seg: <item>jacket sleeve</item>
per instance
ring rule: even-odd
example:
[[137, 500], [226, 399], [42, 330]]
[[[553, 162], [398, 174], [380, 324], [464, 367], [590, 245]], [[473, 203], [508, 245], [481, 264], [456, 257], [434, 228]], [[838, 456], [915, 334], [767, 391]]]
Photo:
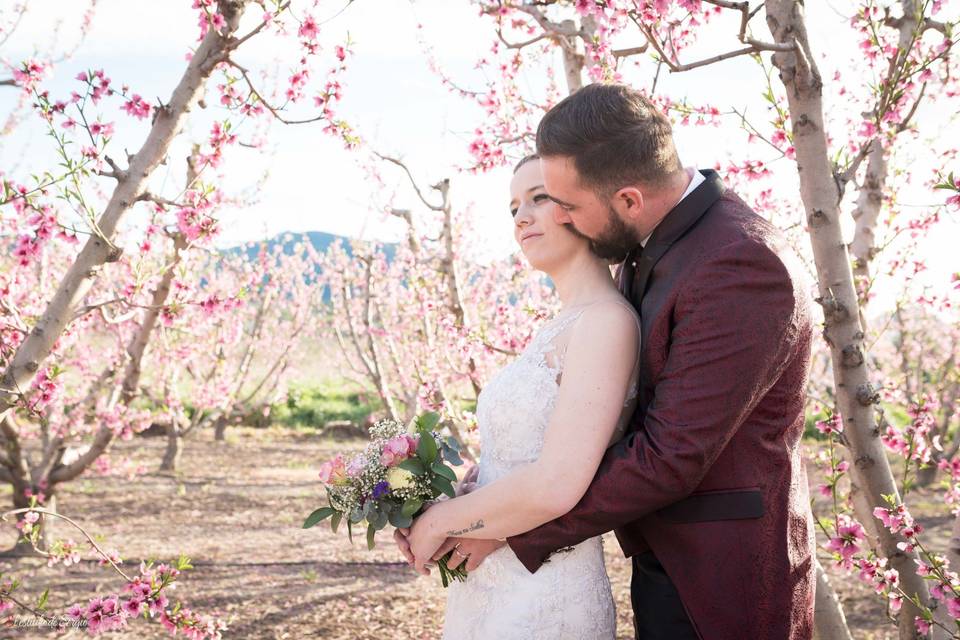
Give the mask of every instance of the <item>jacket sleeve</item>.
[[731, 438], [782, 373], [797, 344], [802, 317], [798, 297], [806, 293], [794, 290], [794, 282], [779, 256], [759, 241], [744, 239], [708, 254], [684, 281], [675, 304], [668, 356], [641, 428], [608, 449], [587, 492], [569, 513], [529, 531], [506, 540], [528, 571], [535, 572], [552, 552], [638, 520], [693, 493]]

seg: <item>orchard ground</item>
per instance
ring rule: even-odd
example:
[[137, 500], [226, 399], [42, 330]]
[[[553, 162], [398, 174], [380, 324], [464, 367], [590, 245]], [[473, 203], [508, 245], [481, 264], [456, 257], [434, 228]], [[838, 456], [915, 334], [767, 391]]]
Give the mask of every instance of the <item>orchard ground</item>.
[[[204, 614], [218, 612], [229, 625], [225, 638], [302, 639], [424, 639], [439, 638], [445, 597], [437, 576], [419, 577], [401, 561], [387, 529], [379, 535], [377, 548], [368, 552], [361, 532], [351, 546], [343, 529], [335, 536], [326, 524], [305, 531], [300, 526], [308, 513], [323, 503], [323, 492], [315, 476], [320, 463], [338, 451], [361, 449], [363, 439], [336, 440], [310, 429], [232, 427], [225, 442], [215, 442], [209, 430], [186, 441], [180, 470], [176, 477], [155, 472], [164, 449], [164, 439], [139, 437], [113, 444], [113, 457], [131, 456], [152, 471], [132, 479], [88, 475], [63, 487], [58, 508], [102, 538], [106, 549], [116, 548], [129, 566], [149, 557], [170, 563], [182, 552], [192, 559], [195, 569], [186, 572], [169, 596]], [[0, 560], [0, 572], [13, 571], [26, 582], [21, 596], [34, 598], [49, 586], [51, 613], [62, 613], [74, 602], [85, 603], [94, 593], [115, 590], [121, 583], [111, 572], [89, 561], [66, 569], [31, 560]], [[896, 627], [885, 623], [881, 600], [851, 576], [840, 577], [829, 558], [821, 558], [840, 594], [851, 629], [858, 640], [895, 639]], [[618, 608], [618, 638], [633, 638], [629, 593], [630, 567], [610, 533], [605, 538], [607, 563]], [[918, 490], [911, 500], [913, 512], [928, 529], [926, 537], [935, 548], [945, 548], [952, 522], [934, 491]], [[113, 638], [169, 638], [161, 626], [139, 620]], [[55, 633], [26, 629], [0, 629], [0, 638], [51, 638]], [[0, 542], [5, 548], [15, 541], [12, 527], [5, 527]], [[82, 631], [73, 630], [61, 637], [88, 637]], [[10, 505], [9, 486], [0, 498]], [[820, 446], [808, 440], [806, 447]]]

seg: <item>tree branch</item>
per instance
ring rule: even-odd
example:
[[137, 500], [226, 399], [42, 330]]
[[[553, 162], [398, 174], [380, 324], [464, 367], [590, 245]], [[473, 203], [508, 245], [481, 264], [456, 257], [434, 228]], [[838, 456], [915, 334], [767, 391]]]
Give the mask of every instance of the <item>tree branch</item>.
[[428, 201], [423, 194], [405, 163], [398, 159], [389, 156], [385, 156], [375, 151], [374, 150], [374, 155], [403, 169], [420, 200], [430, 209], [434, 211], [440, 212], [444, 211], [442, 205], [436, 205]]
[[248, 74], [248, 70], [234, 61], [227, 56], [224, 61], [231, 66], [237, 69], [242, 75], [251, 93], [280, 122], [290, 125], [299, 124], [304, 124], [318, 121], [326, 118], [325, 113], [312, 118], [297, 120], [289, 120], [280, 115], [279, 110], [270, 104], [255, 87]]

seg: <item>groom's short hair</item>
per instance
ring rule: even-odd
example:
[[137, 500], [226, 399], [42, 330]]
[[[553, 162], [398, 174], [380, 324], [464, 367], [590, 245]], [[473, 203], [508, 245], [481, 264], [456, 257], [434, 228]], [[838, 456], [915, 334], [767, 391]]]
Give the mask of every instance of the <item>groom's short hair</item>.
[[661, 182], [682, 169], [673, 141], [671, 124], [665, 115], [641, 92], [621, 84], [597, 84], [584, 86], [561, 101], [548, 111], [539, 124], [536, 136], [537, 153], [542, 156], [570, 156], [583, 183], [608, 197], [624, 186], [638, 184], [656, 189]]

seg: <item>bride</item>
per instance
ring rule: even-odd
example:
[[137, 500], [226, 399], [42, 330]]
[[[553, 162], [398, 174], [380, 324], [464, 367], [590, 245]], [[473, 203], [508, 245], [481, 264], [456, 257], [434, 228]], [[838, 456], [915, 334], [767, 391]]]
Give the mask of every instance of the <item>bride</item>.
[[[478, 398], [477, 413], [483, 450], [476, 489], [454, 499], [438, 502], [418, 518], [410, 530], [396, 533], [397, 544], [422, 574], [427, 563], [454, 548], [450, 566], [465, 562], [470, 572], [465, 582], [453, 582], [448, 589], [443, 638], [452, 640], [487, 639], [614, 639], [616, 629], [615, 610], [599, 536], [553, 555], [535, 574], [527, 571], [504, 541], [506, 537], [526, 532], [571, 510], [587, 490], [607, 447], [622, 436], [634, 407], [639, 351], [639, 320], [631, 304], [617, 291], [607, 261], [593, 253], [589, 240], [554, 220], [556, 204], [546, 194], [537, 156], [523, 159], [514, 170], [510, 193], [515, 237], [530, 265], [552, 277], [563, 309], [543, 326], [523, 352], [489, 381]], [[487, 556], [476, 569], [468, 560], [471, 555]]]

